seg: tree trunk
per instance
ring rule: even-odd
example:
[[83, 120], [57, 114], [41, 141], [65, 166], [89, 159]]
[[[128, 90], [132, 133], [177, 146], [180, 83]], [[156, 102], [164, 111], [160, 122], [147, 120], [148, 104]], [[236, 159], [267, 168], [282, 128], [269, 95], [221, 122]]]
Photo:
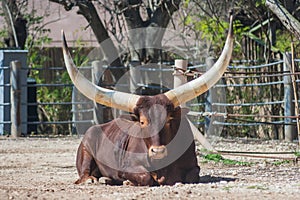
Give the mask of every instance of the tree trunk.
[[147, 8], [148, 14], [146, 21], [142, 18], [139, 5], [143, 1], [139, 0], [131, 1], [121, 0], [117, 2], [117, 4], [120, 10], [124, 10], [123, 14], [124, 14], [126, 22], [129, 32], [129, 38], [131, 61], [141, 61], [141, 63], [148, 63], [146, 62], [158, 63], [161, 49], [161, 42], [165, 33], [166, 28], [169, 23], [174, 12], [178, 10], [181, 0], [172, 0], [160, 1], [161, 5], [156, 5], [155, 4], [156, 8], [151, 10], [150, 5], [148, 9]]
[[[79, 14], [83, 15], [89, 24], [89, 25], [93, 31], [97, 40], [100, 45], [103, 54], [107, 60], [108, 63], [112, 66], [120, 66], [122, 65], [121, 60], [118, 55], [118, 51], [108, 34], [108, 33], [101, 20], [92, 2], [87, 0], [48, 0], [52, 2], [58, 3], [64, 6], [67, 11], [71, 10], [73, 6], [78, 6], [79, 8], [78, 14]], [[120, 79], [125, 72], [123, 69], [115, 69], [110, 71], [112, 72], [112, 73], [116, 80], [116, 81]]]
[[27, 29], [26, 25], [28, 21], [24, 19], [21, 14], [15, 0], [2, 0], [2, 7], [4, 15], [8, 30], [8, 38], [5, 38], [5, 42], [8, 48], [9, 47], [14, 47], [24, 49], [27, 37]]
[[288, 12], [286, 8], [282, 5], [280, 3], [278, 0], [266, 0], [266, 6], [277, 16], [284, 26], [300, 40], [300, 22]]

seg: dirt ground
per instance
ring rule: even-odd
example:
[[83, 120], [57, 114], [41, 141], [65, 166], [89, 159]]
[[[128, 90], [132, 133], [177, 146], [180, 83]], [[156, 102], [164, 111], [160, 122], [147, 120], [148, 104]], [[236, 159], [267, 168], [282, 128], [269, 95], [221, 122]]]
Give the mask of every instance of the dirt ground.
[[[199, 198], [211, 199], [300, 199], [300, 163], [291, 162], [280, 162], [283, 160], [267, 159], [251, 159], [243, 157], [235, 157], [234, 160], [248, 161], [253, 163], [249, 166], [227, 165], [221, 163], [211, 162], [204, 162], [202, 152], [198, 152], [201, 170], [200, 175], [201, 179], [199, 183], [195, 184], [184, 184], [178, 183], [173, 186], [147, 187], [117, 186], [109, 186], [101, 184], [95, 184], [89, 183], [82, 185], [78, 185], [72, 184], [77, 178], [75, 163], [76, 150], [81, 140], [77, 137], [70, 137], [66, 138], [21, 138], [16, 140], [8, 138], [0, 138], [0, 200], [13, 199], [112, 199], [116, 200], [127, 199], [201, 199]], [[297, 144], [285, 143], [273, 141], [254, 142], [236, 141], [219, 141], [214, 143], [215, 147], [221, 149], [245, 151], [298, 151]], [[201, 149], [201, 146], [197, 146], [197, 150]]]

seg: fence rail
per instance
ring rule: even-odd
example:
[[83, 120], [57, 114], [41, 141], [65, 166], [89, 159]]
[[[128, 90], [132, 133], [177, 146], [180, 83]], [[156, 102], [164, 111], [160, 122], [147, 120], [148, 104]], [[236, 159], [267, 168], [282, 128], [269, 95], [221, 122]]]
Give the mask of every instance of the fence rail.
[[[190, 117], [202, 132], [207, 132], [208, 126], [223, 126], [221, 135], [228, 136], [232, 134], [236, 136], [259, 137], [279, 139], [284, 139], [290, 133], [289, 138], [296, 139], [296, 121], [300, 116], [295, 116], [294, 107], [295, 101], [292, 91], [291, 76], [295, 77], [295, 83], [299, 85], [299, 68], [293, 74], [286, 66], [285, 60], [279, 60], [271, 63], [259, 65], [247, 65], [246, 61], [233, 62], [224, 75], [221, 81], [217, 84], [208, 92], [187, 104], [191, 108]], [[43, 99], [39, 96], [39, 101], [22, 103], [22, 105], [38, 110], [37, 114], [40, 117], [33, 120], [26, 120], [23, 124], [36, 126], [35, 131], [42, 134], [51, 132], [53, 133], [64, 134], [74, 132], [74, 126], [84, 124], [88, 127], [94, 123], [95, 107], [94, 103], [80, 96], [74, 90], [72, 96], [72, 101], [51, 102], [41, 101]], [[154, 68], [141, 67], [139, 81], [135, 87], [145, 90], [153, 90], [163, 92], [167, 90], [173, 82], [170, 78], [174, 70], [171, 66], [163, 65], [158, 65]], [[39, 91], [45, 88], [55, 88], [59, 92], [63, 89], [69, 88], [71, 90], [73, 86], [71, 83], [57, 83], [31, 83], [23, 84], [22, 87], [33, 88]], [[50, 115], [46, 120], [40, 113], [47, 114], [43, 109], [50, 106], [59, 108], [65, 118], [60, 118], [52, 119]], [[204, 64], [187, 67], [190, 73], [196, 73], [200, 74], [208, 67]], [[92, 77], [93, 73], [93, 67], [87, 66], [81, 69], [86, 76]], [[124, 82], [118, 83], [118, 89], [126, 89], [130, 90], [130, 80]], [[158, 84], [153, 84], [152, 76], [149, 79], [149, 73], [155, 73], [159, 80]], [[59, 77], [65, 68], [59, 67], [52, 67], [47, 69], [59, 71]], [[6, 107], [11, 107], [11, 102], [0, 102], [0, 109]], [[109, 86], [113, 86], [116, 84], [102, 79], [102, 85]], [[1, 66], [0, 71], [10, 71], [10, 66]], [[10, 83], [0, 83], [0, 88], [11, 87]], [[100, 106], [100, 112], [104, 112], [102, 116], [106, 114], [105, 107]], [[11, 120], [8, 121], [2, 120], [0, 124], [11, 124]], [[45, 71], [46, 69], [39, 68], [29, 70]], [[223, 93], [224, 99], [216, 98]], [[103, 66], [104, 71], [111, 67]], [[300, 59], [293, 60], [298, 63]], [[243, 127], [237, 130], [236, 127]], [[113, 110], [113, 115], [117, 112]], [[132, 79], [129, 75], [128, 79]], [[289, 129], [285, 128], [289, 125]]]

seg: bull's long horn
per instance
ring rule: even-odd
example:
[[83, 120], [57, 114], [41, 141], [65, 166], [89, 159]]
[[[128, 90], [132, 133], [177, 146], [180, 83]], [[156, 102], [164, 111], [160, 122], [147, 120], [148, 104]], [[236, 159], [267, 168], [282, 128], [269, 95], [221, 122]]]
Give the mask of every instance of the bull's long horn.
[[133, 112], [133, 110], [136, 105], [136, 103], [140, 97], [139, 95], [121, 92], [108, 89], [100, 87], [94, 84], [84, 77], [79, 71], [75, 65], [71, 57], [67, 44], [64, 33], [62, 30], [63, 50], [64, 60], [67, 70], [72, 81], [78, 90], [84, 95], [90, 99], [98, 103], [106, 106], [115, 108], [120, 109], [126, 111]]
[[179, 106], [179, 105], [188, 101], [202, 94], [215, 84], [222, 76], [230, 62], [232, 52], [233, 48], [233, 40], [234, 42], [233, 33], [233, 17], [231, 14], [230, 19], [230, 24], [228, 33], [226, 41], [222, 52], [219, 58], [212, 68], [210, 69], [200, 77], [196, 79], [164, 93], [168, 98], [170, 100], [174, 103], [175, 106]]

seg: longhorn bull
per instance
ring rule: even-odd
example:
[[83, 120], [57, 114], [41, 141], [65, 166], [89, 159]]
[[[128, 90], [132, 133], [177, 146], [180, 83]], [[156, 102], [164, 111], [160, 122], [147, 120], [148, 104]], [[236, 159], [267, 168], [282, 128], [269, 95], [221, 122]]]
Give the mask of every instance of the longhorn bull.
[[90, 127], [85, 134], [78, 148], [76, 163], [79, 178], [75, 183], [77, 184], [82, 183], [90, 179], [96, 181], [101, 177], [106, 177], [110, 178], [112, 184], [122, 184], [123, 181], [128, 181], [133, 185], [172, 185], [177, 182], [190, 183], [198, 182], [200, 169], [197, 163], [193, 135], [186, 118], [187, 111], [179, 105], [190, 100], [204, 93], [220, 79], [229, 64], [233, 47], [233, 20], [231, 15], [229, 31], [223, 50], [219, 58], [212, 68], [200, 77], [185, 84], [161, 94], [153, 96], [143, 96], [116, 91], [100, 87], [92, 83], [81, 74], [73, 62], [69, 52], [64, 34], [63, 34], [63, 49], [64, 59], [70, 78], [79, 91], [91, 100], [103, 105], [127, 111], [132, 114], [126, 116], [122, 116], [107, 123]]

